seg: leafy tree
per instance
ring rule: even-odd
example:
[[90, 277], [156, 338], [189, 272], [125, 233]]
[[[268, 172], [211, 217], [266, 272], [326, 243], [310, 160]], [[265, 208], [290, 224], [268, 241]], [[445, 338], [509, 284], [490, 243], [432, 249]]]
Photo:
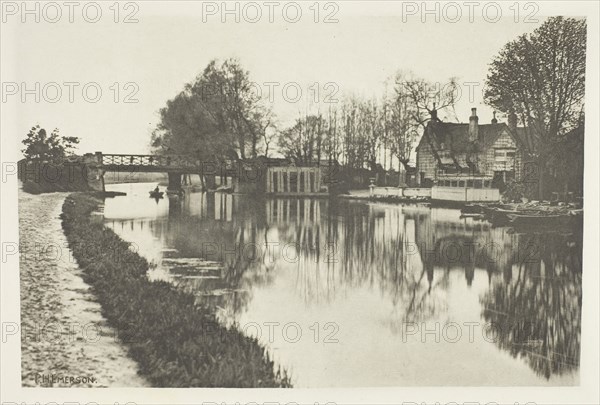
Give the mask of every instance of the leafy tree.
[[249, 78], [249, 73], [243, 69], [236, 59], [228, 59], [220, 65], [214, 59], [193, 82], [187, 84], [182, 92], [168, 102], [166, 107], [160, 110], [161, 121], [153, 133], [152, 144], [159, 152], [170, 153], [189, 154], [204, 161], [218, 161], [225, 158], [240, 157], [256, 157], [260, 150], [261, 142], [268, 139], [273, 120], [271, 111], [265, 106]]
[[173, 99], [168, 101], [166, 107], [160, 110], [161, 121], [153, 133], [152, 144], [158, 153], [171, 154], [189, 154], [202, 160], [224, 155], [229, 146], [226, 136], [218, 122], [218, 118], [214, 115], [210, 109], [204, 107], [199, 95], [185, 91], [180, 93]]
[[502, 112], [516, 115], [533, 140], [533, 148], [530, 152], [537, 159], [539, 176], [538, 189], [539, 198], [543, 198], [545, 186], [544, 177], [552, 162], [549, 158], [556, 147], [561, 144], [561, 138], [581, 122], [584, 111], [586, 48], [586, 20], [572, 18], [552, 17], [547, 20], [531, 34], [525, 34], [506, 44], [491, 64], [487, 79], [485, 96], [486, 102]]
[[68, 156], [73, 154], [75, 147], [79, 142], [79, 138], [75, 137], [60, 136], [59, 130], [55, 129], [48, 135], [46, 130], [37, 125], [30, 129], [26, 137], [22, 142], [26, 147], [21, 150], [27, 159], [37, 159], [55, 162], [59, 161]]

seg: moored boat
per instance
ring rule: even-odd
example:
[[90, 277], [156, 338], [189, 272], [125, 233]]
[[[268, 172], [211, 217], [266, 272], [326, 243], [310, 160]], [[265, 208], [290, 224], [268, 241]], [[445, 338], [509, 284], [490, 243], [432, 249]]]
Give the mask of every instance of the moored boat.
[[572, 217], [568, 214], [537, 214], [521, 212], [515, 213], [507, 213], [506, 215], [508, 218], [511, 225], [543, 226], [555, 226], [568, 225], [571, 221]]
[[465, 205], [461, 210], [462, 215], [479, 214], [483, 213], [484, 207], [480, 204], [465, 204]]
[[478, 203], [500, 202], [500, 194], [499, 189], [492, 187], [492, 177], [481, 175], [439, 175], [431, 190], [431, 197], [432, 201], [441, 201], [471, 204]]
[[176, 197], [183, 196], [185, 193], [186, 192], [182, 189], [178, 190], [167, 190], [167, 195], [170, 197]]

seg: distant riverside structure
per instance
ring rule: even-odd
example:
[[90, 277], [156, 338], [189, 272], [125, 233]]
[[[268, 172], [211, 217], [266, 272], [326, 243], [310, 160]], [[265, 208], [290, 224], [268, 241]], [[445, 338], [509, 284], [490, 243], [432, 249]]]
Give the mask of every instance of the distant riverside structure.
[[532, 138], [525, 128], [518, 128], [516, 115], [509, 116], [508, 123], [499, 123], [495, 116], [490, 124], [479, 124], [476, 108], [472, 108], [472, 112], [468, 123], [447, 123], [439, 120], [435, 108], [431, 113], [431, 118], [416, 149], [417, 155], [417, 161], [418, 183], [422, 186], [431, 186], [439, 181], [454, 180], [447, 177], [468, 176], [474, 176], [473, 180], [491, 181], [496, 186], [503, 185], [512, 180], [521, 181], [524, 174], [524, 165], [528, 158], [528, 154], [532, 147]]
[[266, 179], [266, 192], [272, 194], [294, 195], [299, 194], [309, 195], [312, 194], [327, 193], [327, 188], [323, 186], [323, 176], [321, 167], [306, 167], [284, 166], [268, 167]]
[[105, 191], [104, 175], [108, 172], [120, 172], [132, 175], [142, 173], [163, 173], [168, 175], [168, 191], [178, 191], [182, 189], [182, 180], [186, 175], [203, 174], [209, 189], [216, 189], [215, 180], [219, 177], [221, 186], [225, 185], [233, 192], [245, 194], [261, 193], [284, 195], [319, 195], [329, 192], [324, 180], [324, 168], [318, 162], [307, 166], [297, 166], [286, 159], [259, 157], [251, 159], [243, 159], [214, 162], [202, 162], [187, 155], [108, 154], [101, 152], [87, 153], [82, 156], [73, 155], [59, 162], [25, 159], [20, 161], [18, 167], [19, 178], [24, 182], [42, 185], [44, 189], [53, 188], [57, 190], [92, 190]]

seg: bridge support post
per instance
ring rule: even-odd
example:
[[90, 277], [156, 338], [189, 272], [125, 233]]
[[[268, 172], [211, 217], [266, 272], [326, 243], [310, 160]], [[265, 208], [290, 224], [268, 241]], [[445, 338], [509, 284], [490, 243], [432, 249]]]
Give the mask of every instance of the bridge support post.
[[95, 155], [89, 154], [84, 155], [83, 159], [83, 163], [86, 176], [86, 180], [88, 187], [95, 191], [105, 192], [105, 186], [104, 177], [105, 171], [103, 168], [103, 158], [102, 152], [95, 152]]
[[168, 173], [168, 185], [167, 190], [170, 191], [179, 191], [183, 188], [181, 186], [182, 178], [182, 174], [180, 173]]
[[204, 176], [206, 189], [209, 190], [215, 190], [216, 188], [216, 175], [212, 174], [208, 174]]
[[205, 193], [203, 198], [206, 198], [207, 216], [208, 219], [215, 219], [215, 207], [216, 209], [215, 194], [217, 193]]

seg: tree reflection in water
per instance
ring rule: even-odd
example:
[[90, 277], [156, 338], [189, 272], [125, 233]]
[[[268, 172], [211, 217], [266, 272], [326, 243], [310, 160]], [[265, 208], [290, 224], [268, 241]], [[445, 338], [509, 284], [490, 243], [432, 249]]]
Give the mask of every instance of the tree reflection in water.
[[572, 371], [579, 368], [582, 294], [581, 236], [568, 235], [556, 233], [546, 234], [525, 234], [517, 235], [517, 250], [526, 253], [521, 259], [504, 267], [504, 277], [493, 284], [482, 299], [484, 319], [494, 325], [496, 335], [494, 339], [500, 347], [515, 356], [524, 357], [531, 368], [547, 379], [554, 375]]
[[[306, 307], [336, 305], [335, 301], [365, 289], [378, 292], [382, 302], [390, 303], [391, 313], [385, 316], [385, 322], [392, 332], [399, 333], [406, 322], [439, 321], [449, 314], [449, 297], [458, 273], [464, 273], [464, 284], [468, 289], [475, 283], [477, 274], [488, 274], [480, 300], [482, 321], [497, 325], [495, 343], [500, 349], [525, 360], [534, 371], [545, 378], [577, 369], [579, 364], [581, 300], [581, 235], [552, 233], [540, 234], [516, 234], [509, 228], [493, 228], [489, 223], [460, 218], [458, 210], [308, 199], [273, 199], [261, 200], [224, 194], [193, 193], [169, 209], [169, 217], [153, 220], [149, 227], [154, 237], [163, 240], [166, 246], [175, 250], [174, 258], [200, 258], [220, 263], [218, 277], [177, 277], [171, 281], [197, 295], [202, 303], [216, 308], [225, 322], [233, 322], [246, 312], [257, 290], [268, 288], [285, 272], [294, 271], [294, 292]], [[182, 269], [170, 268], [173, 273]]]

